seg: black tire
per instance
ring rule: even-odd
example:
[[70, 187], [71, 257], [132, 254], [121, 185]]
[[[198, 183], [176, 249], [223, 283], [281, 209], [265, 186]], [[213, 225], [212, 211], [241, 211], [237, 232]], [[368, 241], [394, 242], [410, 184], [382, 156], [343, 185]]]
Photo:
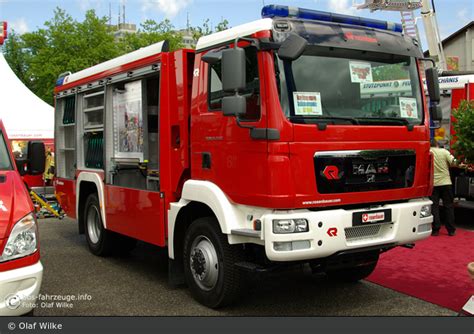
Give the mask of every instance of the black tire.
[[[242, 248], [237, 245], [228, 245], [227, 236], [221, 232], [216, 218], [212, 217], [206, 217], [198, 219], [192, 223], [186, 232], [184, 242], [183, 259], [185, 279], [191, 293], [196, 300], [207, 307], [214, 308], [222, 307], [231, 303], [237, 299], [242, 293], [244, 286], [244, 275], [234, 264], [243, 260], [244, 256]], [[202, 287], [204, 283], [195, 277], [194, 273], [197, 273], [203, 269], [198, 267], [204, 263], [199, 261], [199, 255], [204, 255], [199, 250], [199, 240], [214, 247], [217, 258], [217, 263], [209, 268], [208, 273], [212, 271], [217, 272], [217, 278], [214, 284], [209, 283], [209, 287]], [[193, 251], [193, 260], [190, 259]], [[216, 261], [207, 261], [213, 263]], [[212, 276], [209, 274], [206, 277]]]
[[374, 270], [376, 266], [378, 261], [378, 256], [374, 261], [370, 263], [342, 269], [334, 270], [326, 272], [327, 276], [332, 280], [335, 280], [341, 282], [347, 282], [351, 283], [357, 282], [369, 276]]
[[[108, 256], [112, 254], [114, 249], [116, 239], [114, 234], [104, 228], [100, 212], [100, 207], [98, 198], [96, 194], [92, 194], [87, 198], [84, 210], [84, 225], [86, 238], [89, 249], [94, 255], [101, 256]], [[88, 214], [97, 214], [96, 218], [97, 220], [97, 229], [92, 228], [90, 224], [94, 224]], [[91, 211], [95, 211], [95, 213], [91, 213]]]

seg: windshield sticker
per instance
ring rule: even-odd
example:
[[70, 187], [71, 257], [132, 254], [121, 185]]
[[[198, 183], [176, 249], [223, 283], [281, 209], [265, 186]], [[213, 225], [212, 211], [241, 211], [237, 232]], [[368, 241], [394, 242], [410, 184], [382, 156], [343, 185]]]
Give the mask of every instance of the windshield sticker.
[[399, 98], [400, 106], [400, 116], [404, 118], [417, 118], [417, 102], [416, 98], [411, 98], [401, 97]]
[[373, 82], [372, 72], [372, 68], [370, 63], [358, 62], [349, 61], [350, 68], [351, 78], [352, 83], [369, 83]]
[[295, 112], [295, 115], [300, 115], [304, 116], [309, 115], [322, 115], [321, 97], [319, 92], [293, 92], [293, 96]]

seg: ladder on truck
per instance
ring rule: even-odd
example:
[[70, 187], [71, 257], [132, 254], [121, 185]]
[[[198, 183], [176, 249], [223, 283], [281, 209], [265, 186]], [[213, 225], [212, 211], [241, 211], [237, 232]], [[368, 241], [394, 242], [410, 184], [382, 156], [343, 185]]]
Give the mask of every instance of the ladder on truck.
[[420, 42], [420, 38], [415, 16], [413, 11], [401, 11], [400, 14], [401, 14], [402, 22], [403, 29], [405, 34], [411, 37], [416, 39], [419, 43]]
[[420, 9], [425, 29], [426, 37], [428, 44], [430, 55], [436, 62], [437, 67], [441, 70], [446, 70], [446, 62], [438, 26], [436, 16], [436, 11], [434, 5], [434, 0], [365, 0], [362, 4], [357, 4], [355, 0], [353, 0], [354, 7], [358, 9], [368, 9], [372, 12], [377, 10], [386, 11], [398, 11], [401, 13], [404, 32], [408, 35], [416, 39], [421, 43], [415, 17], [414, 11]]

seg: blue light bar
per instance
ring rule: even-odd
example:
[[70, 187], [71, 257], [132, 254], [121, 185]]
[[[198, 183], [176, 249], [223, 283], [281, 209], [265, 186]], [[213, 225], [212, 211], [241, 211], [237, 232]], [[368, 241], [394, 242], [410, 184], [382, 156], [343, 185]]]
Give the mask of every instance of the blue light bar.
[[403, 29], [401, 24], [384, 21], [365, 18], [340, 14], [331, 13], [322, 11], [293, 7], [277, 5], [267, 5], [262, 8], [262, 18], [268, 18], [281, 17], [296, 18], [310, 20], [315, 20], [329, 22], [340, 23], [384, 30], [402, 33]]
[[59, 77], [56, 82], [56, 86], [60, 86], [64, 84], [63, 83], [65, 78], [63, 75], [63, 77]]

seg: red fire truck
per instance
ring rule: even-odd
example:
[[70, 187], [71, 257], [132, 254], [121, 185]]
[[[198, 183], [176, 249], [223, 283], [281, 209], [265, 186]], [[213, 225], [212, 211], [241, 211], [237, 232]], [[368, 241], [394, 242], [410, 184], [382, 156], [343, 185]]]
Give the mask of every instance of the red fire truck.
[[[439, 120], [437, 73], [431, 69], [427, 71], [432, 106], [428, 107], [424, 97], [420, 68], [422, 54], [416, 41], [403, 35], [399, 24], [291, 7], [270, 5], [263, 8], [262, 19], [201, 38], [195, 50], [167, 51], [167, 42], [161, 42], [73, 74], [59, 76], [56, 89], [55, 145], [56, 149], [56, 193], [64, 210], [78, 222], [79, 232], [84, 233], [91, 252], [100, 256], [131, 250], [137, 240], [168, 248], [169, 255], [169, 276], [172, 283], [186, 283], [197, 300], [210, 307], [218, 307], [233, 301], [243, 289], [247, 273], [263, 272], [294, 264], [309, 263], [313, 269], [338, 279], [354, 281], [364, 278], [373, 271], [381, 252], [430, 236], [432, 218], [428, 196], [432, 187], [432, 158], [429, 152], [429, 116]], [[364, 96], [360, 86], [394, 79], [411, 81], [410, 91], [402, 93], [396, 91], [382, 96]]]

